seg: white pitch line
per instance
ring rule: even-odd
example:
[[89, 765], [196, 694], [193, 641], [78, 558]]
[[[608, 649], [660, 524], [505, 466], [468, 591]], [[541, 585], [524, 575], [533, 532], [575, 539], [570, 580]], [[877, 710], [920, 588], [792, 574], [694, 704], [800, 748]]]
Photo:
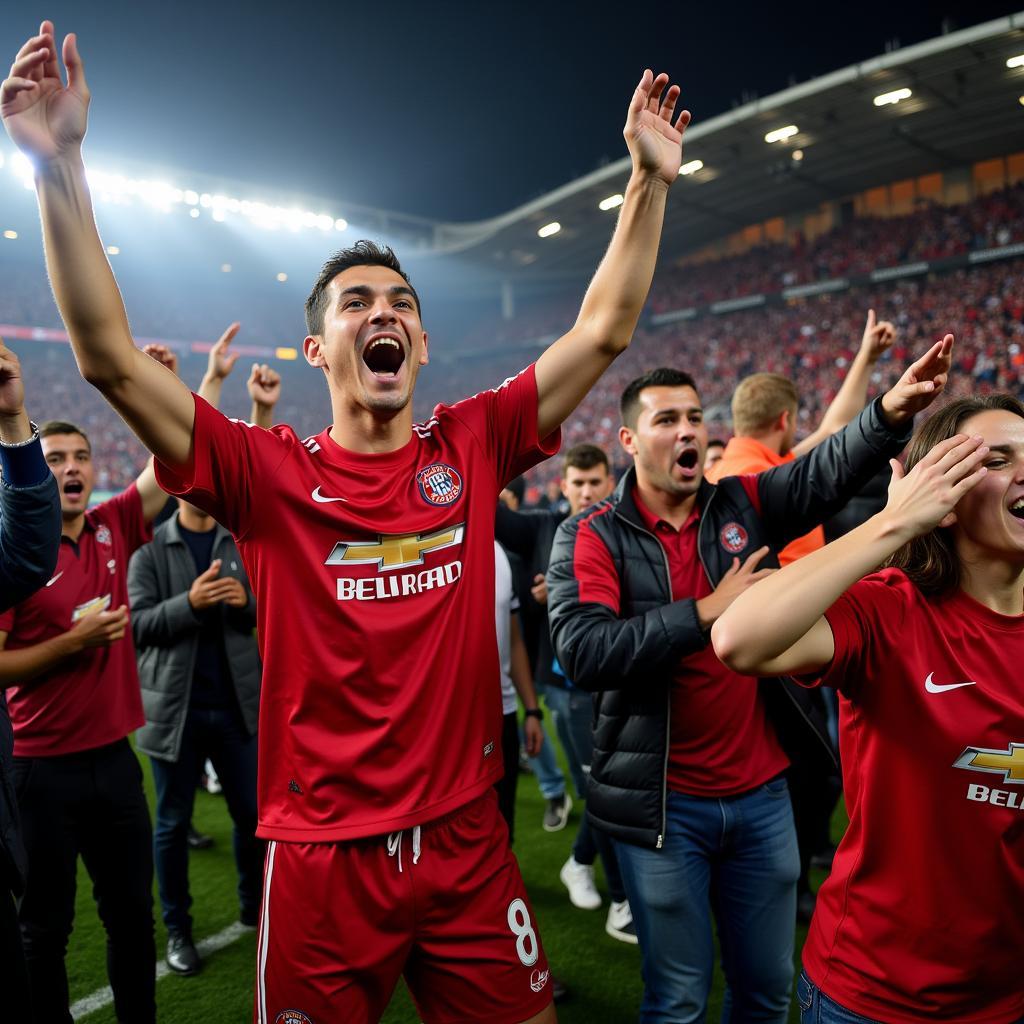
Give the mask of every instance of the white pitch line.
[[[247, 933], [251, 933], [255, 931], [236, 921], [223, 930], [204, 939], [197, 944], [197, 952], [204, 957], [231, 944]], [[73, 1019], [77, 1021], [113, 1002], [113, 994], [110, 987], [106, 986], [75, 1002], [70, 1009]], [[157, 982], [172, 972], [164, 960], [160, 960], [157, 966], [156, 975]]]

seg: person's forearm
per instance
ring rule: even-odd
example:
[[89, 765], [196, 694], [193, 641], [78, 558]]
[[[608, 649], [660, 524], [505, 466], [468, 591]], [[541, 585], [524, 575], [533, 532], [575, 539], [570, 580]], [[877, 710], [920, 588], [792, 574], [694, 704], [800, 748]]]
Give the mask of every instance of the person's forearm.
[[223, 378], [207, 373], [204, 376], [196, 393], [215, 409], [219, 409], [219, 405], [222, 392]]
[[273, 424], [273, 414], [274, 406], [263, 403], [253, 400], [250, 417], [250, 421], [257, 426], [264, 428], [270, 428]]
[[23, 444], [32, 438], [32, 427], [27, 413], [23, 408], [19, 413], [8, 416], [0, 416], [0, 442], [9, 445]]
[[72, 158], [58, 159], [39, 166], [36, 172], [36, 184], [43, 227], [47, 268], [60, 312], [69, 332], [82, 375], [88, 382], [101, 386], [128, 377], [138, 351], [133, 344], [123, 303], [97, 231], [85, 170], [79, 153]]
[[79, 652], [80, 648], [75, 642], [70, 633], [65, 633], [41, 643], [20, 649], [0, 651], [0, 687], [19, 686], [30, 685], [67, 658]]
[[802, 638], [851, 585], [877, 568], [909, 538], [884, 512], [876, 515], [843, 537], [775, 572], [738, 596], [712, 627], [712, 637], [717, 654], [737, 671], [755, 673], [766, 662], [786, 651]]
[[576, 326], [589, 328], [614, 351], [624, 349], [631, 339], [650, 288], [658, 253], [669, 186], [662, 180], [635, 173], [628, 183], [616, 227], [607, 251], [586, 291]]
[[858, 352], [838, 392], [823, 416], [819, 429], [833, 433], [845, 426], [866, 404], [871, 372], [874, 365], [862, 352]]

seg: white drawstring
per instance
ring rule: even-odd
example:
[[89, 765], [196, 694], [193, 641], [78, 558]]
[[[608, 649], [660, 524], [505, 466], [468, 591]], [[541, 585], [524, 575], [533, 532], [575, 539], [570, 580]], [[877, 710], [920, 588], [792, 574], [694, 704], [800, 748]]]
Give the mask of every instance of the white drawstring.
[[[397, 854], [399, 873], [403, 872], [401, 853], [403, 831], [389, 833], [387, 840], [388, 857], [393, 857]], [[415, 826], [412, 830], [413, 856], [413, 865], [417, 864], [421, 854], [421, 826]]]

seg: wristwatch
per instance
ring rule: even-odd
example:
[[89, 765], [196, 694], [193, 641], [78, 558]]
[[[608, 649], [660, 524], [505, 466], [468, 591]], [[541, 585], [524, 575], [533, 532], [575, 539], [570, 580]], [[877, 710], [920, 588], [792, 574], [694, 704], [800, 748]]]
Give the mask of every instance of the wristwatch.
[[539, 707], [525, 709], [524, 717], [532, 717], [542, 721], [544, 717], [543, 710]]

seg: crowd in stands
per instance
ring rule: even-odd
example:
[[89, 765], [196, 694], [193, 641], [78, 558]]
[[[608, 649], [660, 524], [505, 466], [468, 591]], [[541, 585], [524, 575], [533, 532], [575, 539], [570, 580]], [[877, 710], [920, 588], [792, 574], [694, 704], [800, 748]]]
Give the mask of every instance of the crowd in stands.
[[[618, 400], [625, 383], [653, 365], [674, 365], [695, 374], [715, 433], [729, 435], [728, 398], [740, 379], [756, 371], [779, 372], [792, 378], [800, 390], [802, 427], [814, 424], [831, 401], [858, 346], [868, 307], [897, 324], [898, 342], [874, 373], [871, 394], [887, 389], [908, 356], [949, 330], [957, 336], [952, 395], [1003, 390], [1024, 394], [1024, 261], [1017, 259], [792, 300], [783, 305], [699, 317], [658, 328], [643, 325], [629, 351], [607, 372], [564, 428], [565, 445], [591, 440], [617, 456]], [[1024, 240], [1024, 186], [1019, 185], [959, 207], [926, 206], [903, 218], [856, 220], [808, 244], [799, 239], [790, 247], [766, 246], [727, 260], [663, 271], [656, 279], [648, 308], [655, 312], [788, 285]], [[79, 378], [66, 344], [18, 341], [13, 344], [46, 401], [40, 414], [80, 421], [93, 438], [100, 460], [97, 486], [100, 491], [122, 489], [138, 472], [145, 454], [123, 423]], [[437, 338], [434, 362], [423, 370], [415, 406], [417, 419], [425, 419], [437, 402], [451, 403], [516, 373], [540, 352], [511, 344], [561, 334], [571, 323], [560, 302], [493, 325], [494, 357], [448, 358], [455, 344]], [[136, 336], [213, 340], [231, 315], [221, 301], [144, 302], [144, 282], [127, 277], [125, 292]], [[320, 431], [331, 416], [322, 375], [300, 360], [274, 363], [284, 376], [284, 397], [276, 416], [304, 437]], [[0, 294], [0, 323], [41, 327], [61, 326], [42, 269], [7, 267], [7, 287]], [[269, 309], [284, 298], [270, 292], [260, 330], [279, 320], [284, 337], [294, 337], [301, 310], [280, 308], [273, 322]], [[196, 387], [205, 367], [205, 354], [182, 354], [181, 376]], [[558, 471], [554, 459], [532, 472], [531, 483], [540, 488]], [[229, 415], [248, 415], [242, 393], [224, 398]]]

